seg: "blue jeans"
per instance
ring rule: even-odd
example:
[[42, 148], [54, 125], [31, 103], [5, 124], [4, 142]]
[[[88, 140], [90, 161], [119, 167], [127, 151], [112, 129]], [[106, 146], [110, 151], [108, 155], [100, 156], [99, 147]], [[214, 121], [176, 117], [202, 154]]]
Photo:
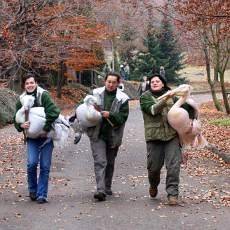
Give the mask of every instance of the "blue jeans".
[[[51, 139], [43, 138], [32, 139], [28, 138], [27, 141], [27, 164], [28, 188], [29, 192], [34, 192], [36, 193], [38, 198], [47, 198], [48, 189], [48, 185], [49, 175], [51, 163], [53, 147], [53, 142]], [[38, 180], [37, 177], [37, 167], [39, 162], [40, 164], [40, 174]]]

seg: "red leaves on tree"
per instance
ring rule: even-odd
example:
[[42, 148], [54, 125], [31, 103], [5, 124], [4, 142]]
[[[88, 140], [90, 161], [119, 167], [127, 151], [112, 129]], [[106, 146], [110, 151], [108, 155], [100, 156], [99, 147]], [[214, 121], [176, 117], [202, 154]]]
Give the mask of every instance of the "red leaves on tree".
[[[0, 60], [0, 64], [5, 68], [15, 67], [21, 69], [41, 68], [46, 69], [52, 68], [57, 65], [60, 61], [66, 61], [69, 59], [74, 63], [74, 57], [73, 52], [80, 49], [89, 54], [90, 63], [94, 66], [101, 63], [94, 54], [91, 46], [95, 43], [100, 44], [102, 40], [106, 38], [107, 34], [105, 26], [96, 22], [94, 18], [83, 16], [79, 13], [81, 5], [81, 0], [77, 1], [65, 1], [61, 4], [59, 3], [41, 4], [36, 1], [30, 1], [30, 3], [23, 5], [17, 1], [12, 2], [5, 1], [0, 12], [1, 16], [0, 39], [1, 39], [0, 48], [1, 55]], [[86, 57], [85, 62], [89, 61]], [[85, 65], [89, 67], [89, 63]]]

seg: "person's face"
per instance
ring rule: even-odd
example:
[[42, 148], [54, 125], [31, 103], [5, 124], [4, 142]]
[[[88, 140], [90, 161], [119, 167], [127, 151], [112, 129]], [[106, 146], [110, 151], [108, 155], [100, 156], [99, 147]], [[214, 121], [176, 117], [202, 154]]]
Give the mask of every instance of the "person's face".
[[25, 84], [25, 90], [29, 93], [31, 93], [36, 89], [37, 85], [37, 84], [34, 78], [33, 77], [29, 77], [31, 78], [26, 79]]
[[160, 77], [154, 77], [151, 79], [150, 86], [153, 91], [160, 91], [164, 86], [163, 82], [158, 78]]
[[110, 91], [111, 92], [113, 91], [118, 87], [119, 83], [119, 82], [116, 76], [113, 76], [109, 75], [106, 80], [105, 82], [105, 86], [106, 90]]

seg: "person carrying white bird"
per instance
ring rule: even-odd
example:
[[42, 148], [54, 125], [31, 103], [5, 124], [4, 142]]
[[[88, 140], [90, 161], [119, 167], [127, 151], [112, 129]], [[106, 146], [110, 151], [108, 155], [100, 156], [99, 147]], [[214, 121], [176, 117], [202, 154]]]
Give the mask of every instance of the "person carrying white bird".
[[[32, 138], [28, 137], [26, 138], [27, 148], [27, 175], [29, 195], [31, 200], [41, 204], [47, 202], [48, 187], [48, 183], [51, 164], [53, 147], [54, 147], [52, 139], [47, 137], [48, 132], [50, 132], [53, 123], [58, 117], [60, 113], [59, 108], [55, 105], [47, 91], [40, 87], [38, 85], [34, 74], [30, 73], [22, 77], [22, 85], [21, 85], [24, 90], [16, 104], [16, 110], [14, 118], [14, 124], [16, 129], [20, 132], [28, 130], [32, 124], [30, 122], [27, 118], [24, 123], [16, 123], [16, 115], [18, 111], [22, 108], [23, 101], [26, 96], [30, 95], [34, 98], [34, 102], [32, 108], [39, 107], [44, 107], [45, 117], [46, 118], [44, 126], [42, 129], [43, 131], [38, 137]], [[40, 174], [37, 180], [37, 167], [39, 162], [40, 164]]]
[[[176, 130], [179, 136], [181, 145], [185, 148], [189, 146], [202, 148], [206, 146], [208, 143], [202, 135], [201, 130], [201, 124], [199, 118], [199, 112], [198, 107], [195, 101], [190, 97], [190, 93], [193, 87], [187, 84], [183, 84], [172, 90], [167, 92], [163, 95], [158, 98], [159, 101], [169, 94], [174, 94], [175, 96], [179, 96], [179, 98], [174, 104], [169, 111], [167, 115], [167, 118], [170, 125], [172, 127]], [[192, 113], [194, 114], [189, 114], [187, 110], [182, 107], [185, 103], [192, 108]]]
[[[24, 140], [26, 144], [26, 138], [30, 138], [34, 139], [39, 137], [44, 134], [44, 130], [43, 129], [45, 125], [46, 121], [46, 117], [45, 108], [41, 106], [35, 107], [34, 106], [35, 97], [31, 95], [23, 95], [20, 99], [22, 106], [17, 112], [15, 116], [15, 122], [21, 124], [25, 122], [27, 120], [29, 121], [30, 125], [28, 129], [24, 130]], [[47, 133], [47, 137], [48, 137], [52, 138], [54, 142], [54, 146], [59, 147], [63, 147], [68, 137], [70, 125], [69, 123], [64, 116], [60, 114], [58, 118], [52, 124], [52, 129], [48, 132]]]
[[[111, 72], [105, 76], [105, 86], [103, 87], [97, 88], [92, 91], [92, 96], [88, 95], [84, 100], [84, 104], [78, 105], [76, 114], [72, 117], [70, 119], [77, 117], [81, 126], [83, 125], [87, 135], [88, 135], [94, 160], [94, 167], [97, 189], [93, 197], [99, 201], [106, 201], [106, 195], [112, 195], [112, 189], [111, 189], [114, 170], [115, 160], [120, 146], [122, 142], [124, 127], [129, 114], [129, 104], [128, 106], [129, 97], [118, 88], [121, 78], [119, 74]], [[87, 106], [90, 110], [88, 115], [87, 115]], [[91, 105], [97, 110], [91, 110]]]
[[[164, 78], [159, 74], [154, 74], [150, 79], [150, 89], [140, 96], [140, 104], [144, 121], [145, 137], [147, 149], [147, 165], [149, 184], [150, 184], [149, 191], [150, 196], [154, 198], [158, 193], [158, 186], [160, 182], [160, 177], [161, 169], [165, 163], [167, 172], [166, 181], [166, 191], [168, 195], [168, 200], [170, 205], [174, 205], [178, 204], [179, 188], [179, 182], [180, 166], [182, 157], [181, 147], [178, 132], [168, 123], [168, 113], [177, 100], [174, 96], [176, 94], [168, 87]], [[186, 103], [183, 106], [190, 116], [194, 116], [192, 107]], [[162, 99], [158, 99], [163, 95]]]

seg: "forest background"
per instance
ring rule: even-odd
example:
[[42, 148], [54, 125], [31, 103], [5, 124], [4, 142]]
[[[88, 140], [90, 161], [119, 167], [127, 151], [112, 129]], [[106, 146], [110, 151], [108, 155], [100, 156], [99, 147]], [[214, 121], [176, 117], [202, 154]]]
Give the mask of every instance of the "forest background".
[[[81, 229], [107, 228], [112, 221], [114, 228], [133, 229], [151, 224], [155, 227], [161, 225], [160, 229], [202, 229], [204, 225], [209, 229], [225, 229], [229, 221], [227, 217], [230, 200], [229, 182], [230, 144], [229, 92], [230, 86], [229, 51], [230, 1], [224, 0], [178, 0], [172, 1], [152, 0], [0, 0], [0, 177], [1, 210], [0, 225], [4, 229], [25, 229], [29, 227], [43, 229], [72, 229], [79, 225]], [[137, 99], [137, 89], [143, 76], [149, 76], [154, 71], [159, 71], [160, 66], [164, 66], [166, 77], [171, 87], [186, 82], [193, 86], [193, 94], [197, 93], [200, 110], [203, 134], [210, 144], [208, 148], [200, 150], [194, 149], [187, 150], [188, 160], [187, 168], [182, 167], [182, 192], [185, 202], [177, 209], [172, 209], [164, 204], [164, 199], [153, 201], [146, 196], [146, 171], [143, 152], [144, 147], [143, 134], [137, 126], [136, 114], [140, 113], [139, 100], [130, 100], [130, 115], [126, 128], [127, 134], [124, 139], [125, 144], [121, 148], [121, 154], [116, 164], [121, 171], [117, 171], [115, 196], [103, 205], [92, 203], [91, 196], [94, 181], [92, 175], [93, 169], [90, 169], [91, 155], [83, 139], [76, 147], [70, 137], [68, 146], [63, 151], [55, 150], [51, 179], [51, 200], [46, 208], [37, 208], [30, 203], [26, 197], [25, 147], [23, 143], [23, 135], [17, 133], [12, 124], [16, 100], [20, 92], [21, 77], [31, 71], [39, 78], [39, 83], [48, 88], [54, 101], [58, 104], [65, 116], [71, 114], [76, 104], [92, 88], [103, 84], [101, 80], [108, 70], [120, 71], [120, 65], [129, 65], [128, 79], [123, 81], [126, 91], [133, 99]], [[209, 102], [201, 103], [206, 96], [213, 99]], [[88, 223], [92, 223], [93, 228], [84, 228]], [[182, 223], [174, 228], [177, 221]], [[140, 214], [136, 215], [135, 210], [139, 210]], [[133, 195], [136, 190], [139, 197]], [[120, 190], [125, 192], [120, 194]]]
[[[149, 76], [154, 72], [159, 72], [161, 65], [165, 68], [166, 77], [169, 83], [173, 87], [184, 82], [190, 83], [195, 91], [207, 91], [211, 93], [213, 100], [213, 105], [218, 114], [216, 122], [229, 130], [229, 117], [227, 116], [230, 112], [228, 94], [229, 96], [229, 58], [230, 2], [225, 0], [204, 1], [198, 0], [181, 1], [127, 0], [67, 0], [15, 0], [9, 1], [1, 0], [0, 5], [0, 82], [1, 86], [0, 93], [1, 98], [0, 115], [1, 125], [11, 123], [16, 97], [20, 92], [19, 88], [21, 77], [29, 72], [33, 72], [44, 86], [49, 88], [56, 102], [62, 107], [67, 104], [73, 107], [88, 91], [90, 87], [94, 87], [101, 84], [100, 79], [110, 70], [119, 72], [122, 65], [126, 67], [127, 81], [124, 81], [127, 88], [137, 88], [143, 76]], [[225, 146], [229, 146], [228, 141]]]

